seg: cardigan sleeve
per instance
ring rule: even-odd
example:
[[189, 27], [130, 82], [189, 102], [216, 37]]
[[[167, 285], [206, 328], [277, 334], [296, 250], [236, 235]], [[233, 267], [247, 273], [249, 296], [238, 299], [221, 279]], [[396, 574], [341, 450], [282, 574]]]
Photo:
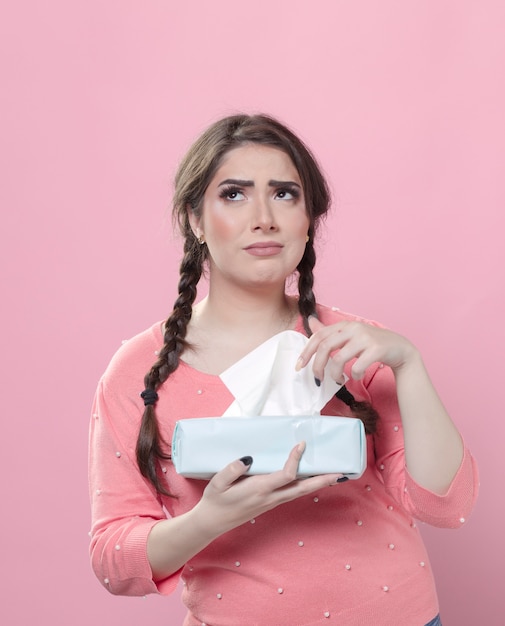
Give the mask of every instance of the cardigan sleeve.
[[[402, 422], [396, 394], [396, 383], [392, 369], [381, 364], [375, 364], [369, 368], [363, 380], [359, 381], [351, 380], [350, 362], [345, 369], [350, 379], [347, 385], [358, 400], [362, 399], [372, 403], [380, 416], [377, 433], [372, 436], [375, 452], [375, 469], [384, 483], [386, 490], [412, 517], [435, 526], [449, 528], [458, 528], [466, 521], [475, 504], [479, 486], [477, 464], [465, 445], [462, 462], [448, 490], [443, 496], [424, 488], [411, 477], [406, 466]], [[326, 324], [332, 324], [344, 320], [357, 321], [383, 328], [379, 323], [343, 312], [338, 309], [319, 306], [318, 311], [321, 321]]]
[[152, 593], [170, 594], [178, 584], [179, 572], [158, 583], [154, 583], [147, 555], [147, 538], [152, 528], [158, 521], [166, 518], [165, 510], [158, 495], [141, 474], [136, 463], [135, 448], [142, 403], [132, 396], [128, 397], [127, 388], [116, 385], [121, 394], [117, 393], [107, 385], [106, 375], [100, 382], [95, 396], [90, 427], [89, 466], [89, 483], [92, 515], [91, 543], [90, 548], [92, 568], [102, 585], [112, 594], [140, 596]]
[[406, 466], [402, 423], [396, 395], [396, 386], [393, 373], [390, 368], [377, 365], [368, 381], [367, 388], [372, 403], [379, 413], [378, 431], [374, 436], [374, 442], [376, 462], [376, 469], [384, 482], [387, 492], [415, 518], [435, 526], [447, 528], [458, 528], [466, 521], [475, 504], [479, 487], [477, 466], [474, 459], [466, 446], [461, 464], [453, 480], [446, 493], [441, 495], [424, 488], [411, 477]]

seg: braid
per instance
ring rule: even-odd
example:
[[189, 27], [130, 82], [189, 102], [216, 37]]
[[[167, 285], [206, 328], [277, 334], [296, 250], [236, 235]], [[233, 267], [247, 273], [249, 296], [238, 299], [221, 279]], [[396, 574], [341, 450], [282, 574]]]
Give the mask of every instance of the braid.
[[299, 298], [298, 301], [298, 308], [303, 320], [304, 329], [309, 337], [312, 333], [308, 324], [308, 320], [310, 316], [317, 316], [315, 296], [313, 290], [314, 279], [313, 270], [316, 260], [315, 250], [313, 244], [313, 238], [309, 232], [310, 238], [306, 245], [305, 252], [297, 268], [299, 274], [298, 283]]
[[[156, 361], [144, 378], [145, 389], [155, 392], [179, 366], [179, 358], [183, 351], [188, 345], [185, 339], [188, 324], [192, 315], [192, 306], [197, 294], [197, 286], [201, 276], [205, 255], [194, 238], [189, 237], [185, 239], [184, 255], [180, 268], [180, 278], [178, 286], [178, 296], [174, 304], [172, 313], [165, 324], [164, 343]], [[170, 495], [166, 490], [160, 480], [156, 468], [158, 459], [171, 459], [170, 455], [162, 450], [167, 445], [161, 436], [153, 403], [145, 407], [139, 432], [136, 449], [137, 460], [141, 474], [150, 481], [159, 493]]]
[[[298, 282], [299, 294], [298, 307], [303, 319], [304, 328], [309, 337], [312, 333], [308, 323], [308, 319], [311, 315], [317, 317], [316, 302], [313, 290], [314, 279], [313, 270], [316, 260], [315, 250], [312, 241], [312, 236], [307, 243], [305, 253], [298, 266], [299, 278]], [[335, 395], [350, 408], [354, 417], [360, 419], [363, 423], [367, 434], [375, 433], [377, 429], [378, 413], [370, 403], [363, 401], [357, 401], [344, 384]]]
[[363, 401], [357, 401], [353, 395], [349, 391], [344, 384], [335, 395], [339, 399], [349, 406], [354, 417], [359, 419], [363, 422], [366, 434], [374, 434], [377, 430], [377, 423], [379, 416], [376, 410], [370, 403]]

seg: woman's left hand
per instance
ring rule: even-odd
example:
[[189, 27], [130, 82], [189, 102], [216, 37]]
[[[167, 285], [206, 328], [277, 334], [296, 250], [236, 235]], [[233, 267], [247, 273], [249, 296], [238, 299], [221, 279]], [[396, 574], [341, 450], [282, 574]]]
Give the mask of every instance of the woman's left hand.
[[436, 493], [445, 494], [460, 467], [463, 456], [463, 446], [461, 438], [440, 400], [430, 380], [420, 354], [413, 344], [402, 336], [388, 330], [360, 322], [344, 321], [327, 327], [315, 318], [309, 318], [309, 324], [313, 333], [299, 359], [295, 368], [305, 367], [314, 355], [313, 371], [316, 378], [322, 381], [326, 364], [333, 379], [339, 383], [343, 383], [344, 368], [349, 361], [353, 361], [350, 373], [352, 378], [358, 380], [364, 377], [367, 368], [375, 362], [383, 363], [391, 368], [395, 377], [397, 399], [403, 426], [406, 464], [410, 474], [419, 484]]
[[345, 365], [355, 358], [351, 368], [351, 377], [356, 380], [360, 380], [364, 375], [367, 368], [375, 362], [379, 362], [389, 366], [395, 372], [402, 368], [411, 360], [418, 356], [417, 350], [413, 344], [403, 336], [386, 329], [376, 327], [366, 323], [354, 321], [343, 321], [327, 327], [314, 317], [310, 317], [308, 322], [313, 333], [297, 361], [296, 370], [306, 366], [314, 354], [313, 375], [321, 381], [324, 376], [324, 370], [328, 363], [331, 376], [334, 380], [340, 383], [344, 382], [343, 376]]

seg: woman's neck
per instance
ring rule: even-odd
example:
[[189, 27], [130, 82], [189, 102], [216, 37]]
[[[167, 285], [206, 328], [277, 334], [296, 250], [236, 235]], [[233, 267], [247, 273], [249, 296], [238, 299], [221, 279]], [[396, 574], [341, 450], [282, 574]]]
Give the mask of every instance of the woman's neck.
[[296, 299], [285, 294], [284, 290], [243, 290], [236, 288], [225, 293], [220, 290], [217, 294], [211, 287], [208, 296], [194, 307], [193, 319], [199, 322], [212, 327], [216, 330], [223, 329], [230, 333], [237, 332], [254, 332], [254, 328], [261, 332], [270, 332], [275, 334], [291, 327], [296, 320], [298, 309]]
[[194, 307], [186, 338], [192, 348], [184, 352], [182, 359], [196, 369], [212, 374], [219, 374], [271, 337], [280, 332], [295, 328], [298, 320], [298, 306], [295, 298], [286, 295], [283, 291], [276, 294], [252, 294], [249, 290], [246, 295], [238, 290], [232, 294], [230, 292], [226, 298], [221, 292], [218, 296], [210, 291], [208, 296], [201, 301]]

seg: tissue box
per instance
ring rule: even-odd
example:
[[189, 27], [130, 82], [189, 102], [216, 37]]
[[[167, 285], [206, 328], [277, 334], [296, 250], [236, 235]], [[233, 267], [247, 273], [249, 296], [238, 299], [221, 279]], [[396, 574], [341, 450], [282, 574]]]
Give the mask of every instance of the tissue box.
[[229, 463], [243, 456], [249, 455], [253, 457], [253, 463], [247, 474], [263, 474], [281, 470], [291, 449], [301, 441], [306, 441], [306, 449], [299, 464], [298, 477], [304, 477], [329, 473], [341, 473], [352, 479], [360, 478], [366, 467], [366, 441], [363, 423], [358, 419], [346, 417], [317, 415], [313, 416], [279, 416], [195, 418], [176, 421], [172, 442], [172, 459], [177, 473], [189, 478], [208, 479]]

